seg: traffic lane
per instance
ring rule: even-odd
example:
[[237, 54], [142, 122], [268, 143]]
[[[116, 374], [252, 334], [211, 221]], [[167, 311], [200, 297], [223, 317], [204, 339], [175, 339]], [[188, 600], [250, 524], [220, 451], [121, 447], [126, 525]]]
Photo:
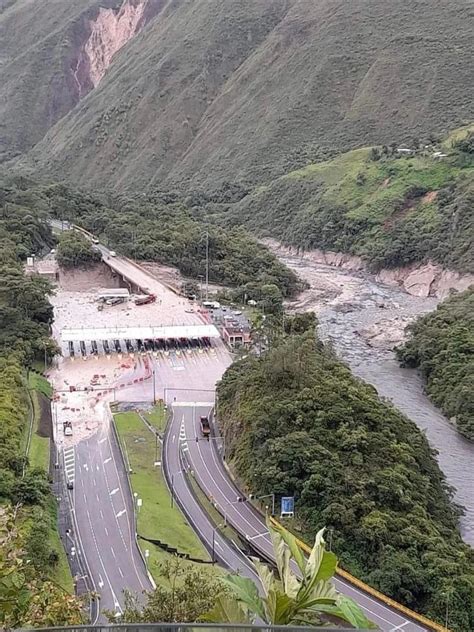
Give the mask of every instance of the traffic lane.
[[[232, 359], [229, 353], [220, 343], [214, 347], [180, 352], [172, 351], [166, 353], [161, 351], [150, 354], [154, 376], [146, 381], [116, 390], [116, 396], [119, 401], [153, 401], [153, 399], [162, 399], [169, 403], [173, 402], [175, 397], [177, 401], [196, 400], [198, 396], [201, 401], [214, 401], [215, 393], [215, 385], [221, 378]], [[134, 378], [139, 376], [133, 374]]]
[[[186, 408], [187, 414], [183, 414], [185, 433], [189, 438], [198, 437], [198, 441], [188, 441], [190, 461], [195, 472], [196, 477], [208, 496], [212, 498], [229, 522], [241, 532], [245, 534], [255, 547], [268, 557], [273, 558], [273, 549], [267, 527], [262, 516], [255, 511], [249, 504], [237, 500], [242, 494], [230, 479], [228, 474], [216, 450], [215, 441], [208, 441], [200, 437], [200, 415], [209, 415], [210, 407], [197, 407]], [[400, 629], [399, 625], [415, 632], [421, 632], [427, 628], [408, 620], [402, 615], [346, 582], [335, 578], [335, 584], [339, 591], [355, 599], [371, 619], [384, 630]]]
[[110, 436], [107, 434], [101, 438], [95, 437], [77, 445], [78, 472], [76, 517], [78, 517], [81, 534], [87, 534], [82, 539], [88, 542], [87, 553], [92, 550], [94, 554], [87, 556], [98, 591], [103, 594], [100, 607], [120, 612], [123, 607], [123, 592], [125, 588], [139, 594], [145, 589], [152, 588], [137, 549], [130, 521], [133, 517], [126, 503], [126, 496], [110, 441]]
[[208, 550], [212, 552], [212, 541], [214, 540], [215, 551], [216, 557], [232, 570], [252, 579], [259, 585], [258, 577], [251, 562], [239, 549], [224, 538], [211, 522], [192, 492], [186, 480], [183, 470], [183, 453], [180, 446], [179, 437], [180, 423], [179, 416], [173, 415], [170, 422], [169, 428], [165, 436], [163, 451], [164, 458], [163, 463], [172, 491], [173, 496], [197, 533], [206, 546]]
[[98, 622], [102, 623], [107, 621], [101, 611], [105, 609], [114, 611], [119, 603], [117, 594], [108, 572], [111, 562], [107, 553], [108, 547], [104, 545], [104, 540], [108, 537], [102, 533], [105, 522], [105, 515], [95, 497], [95, 480], [83, 467], [84, 461], [89, 453], [89, 448], [77, 444], [77, 454], [81, 453], [81, 470], [77, 474], [75, 483], [74, 508], [78, 530], [78, 534], [96, 589], [99, 594], [99, 605], [101, 612]]

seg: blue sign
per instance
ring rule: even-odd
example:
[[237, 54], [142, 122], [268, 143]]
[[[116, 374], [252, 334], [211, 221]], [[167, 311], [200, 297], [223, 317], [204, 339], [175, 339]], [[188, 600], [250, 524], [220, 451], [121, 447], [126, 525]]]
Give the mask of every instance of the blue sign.
[[282, 497], [281, 500], [281, 517], [293, 517], [294, 515], [294, 497]]

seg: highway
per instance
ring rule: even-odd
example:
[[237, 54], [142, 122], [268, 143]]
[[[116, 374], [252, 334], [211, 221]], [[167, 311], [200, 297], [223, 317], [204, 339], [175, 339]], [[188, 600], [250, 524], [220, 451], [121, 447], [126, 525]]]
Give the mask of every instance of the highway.
[[[231, 479], [219, 455], [215, 440], [208, 441], [200, 436], [199, 419], [200, 415], [209, 415], [212, 409], [209, 405], [194, 405], [189, 402], [173, 402], [173, 413], [167, 435], [167, 445], [168, 459], [165, 465], [168, 469], [172, 458], [176, 464], [179, 453], [184, 453], [194, 473], [196, 479], [208, 497], [213, 499], [220, 512], [231, 525], [248, 540], [263, 557], [269, 560], [273, 559], [273, 551], [268, 531], [263, 517], [252, 506], [249, 502], [239, 502], [238, 498], [243, 496]], [[407, 632], [421, 632], [428, 629], [413, 621], [362, 591], [341, 579], [336, 579], [335, 583], [338, 590], [354, 599], [364, 610], [369, 619], [386, 632], [394, 632], [400, 630]], [[193, 523], [194, 506], [184, 502], [183, 509]], [[209, 530], [199, 530], [200, 535], [209, 547]]]
[[[264, 518], [247, 502], [238, 502], [242, 495], [233, 482], [219, 456], [215, 440], [200, 439], [199, 418], [201, 414], [209, 415], [213, 407], [215, 385], [232, 359], [222, 343], [218, 342], [203, 353], [182, 354], [153, 360], [156, 378], [153, 382], [153, 391], [162, 393], [172, 412], [163, 447], [163, 469], [173, 496], [206, 546], [224, 566], [256, 579], [251, 563], [237, 548], [220, 534], [195, 498], [184, 475], [183, 468], [189, 467], [201, 487], [213, 501], [227, 522], [266, 559], [273, 560], [273, 551]], [[123, 603], [122, 588], [137, 592], [152, 588], [134, 538], [133, 507], [122, 462], [113, 434], [108, 426], [103, 426], [98, 433], [76, 445], [73, 465], [75, 482], [72, 494], [73, 511], [77, 527], [78, 549], [85, 553], [94, 584], [101, 595], [101, 609], [107, 608], [120, 614]], [[202, 315], [187, 311], [188, 303], [163, 286], [143, 269], [124, 259], [111, 256], [108, 249], [100, 245], [104, 259], [118, 272], [136, 284], [160, 296], [161, 318], [181, 319], [182, 324], [202, 323]], [[337, 578], [335, 582], [338, 590], [354, 599], [364, 610], [367, 616], [385, 632], [421, 632], [428, 629], [347, 582]], [[143, 401], [143, 393], [150, 400], [150, 384], [124, 389], [121, 395], [129, 401]], [[70, 453], [64, 469], [71, 468]], [[61, 222], [52, 222], [56, 228], [62, 229]]]
[[[110, 610], [118, 614], [122, 612], [124, 600], [122, 592], [124, 588], [138, 594], [152, 588], [135, 540], [134, 512], [120, 453], [113, 433], [105, 426], [99, 433], [79, 443], [71, 450], [65, 451], [65, 458], [74, 462], [74, 489], [70, 492], [76, 528], [74, 535], [77, 540], [77, 549], [85, 554], [94, 585], [100, 596], [100, 610]], [[98, 621], [105, 621], [104, 615], [100, 614]]]

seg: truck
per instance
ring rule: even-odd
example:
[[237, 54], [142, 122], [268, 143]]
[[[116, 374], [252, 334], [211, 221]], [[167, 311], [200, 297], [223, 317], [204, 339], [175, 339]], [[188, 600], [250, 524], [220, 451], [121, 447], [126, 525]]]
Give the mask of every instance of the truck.
[[72, 436], [73, 432], [72, 429], [72, 425], [71, 421], [64, 421], [63, 424], [63, 431], [65, 436]]
[[135, 297], [134, 301], [135, 305], [143, 305], [155, 302], [157, 297], [153, 294], [149, 294], [147, 295], [142, 295]]
[[201, 416], [200, 419], [201, 430], [202, 436], [209, 440], [211, 431], [209, 420], [207, 416]]

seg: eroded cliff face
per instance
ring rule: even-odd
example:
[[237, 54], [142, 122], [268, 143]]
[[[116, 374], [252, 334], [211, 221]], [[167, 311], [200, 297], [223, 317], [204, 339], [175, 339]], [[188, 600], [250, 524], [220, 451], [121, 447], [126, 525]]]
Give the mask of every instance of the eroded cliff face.
[[84, 46], [84, 52], [89, 68], [89, 77], [93, 87], [97, 86], [110, 65], [113, 57], [125, 44], [139, 32], [145, 23], [144, 16], [149, 0], [124, 0], [119, 10], [100, 7], [97, 17], [90, 21], [90, 35]]
[[[429, 262], [425, 264], [417, 264], [391, 269], [382, 269], [376, 276], [376, 280], [386, 284], [402, 287], [409, 294], [423, 298], [430, 296], [443, 299], [450, 295], [451, 290], [464, 291], [474, 284], [474, 274], [461, 274], [455, 271], [445, 269], [435, 263]], [[338, 252], [315, 250], [299, 252], [294, 248], [285, 246], [273, 240], [267, 239], [263, 240], [275, 253], [296, 254], [309, 261], [316, 263], [333, 266], [351, 271], [362, 271], [367, 269], [366, 265], [361, 257]]]

